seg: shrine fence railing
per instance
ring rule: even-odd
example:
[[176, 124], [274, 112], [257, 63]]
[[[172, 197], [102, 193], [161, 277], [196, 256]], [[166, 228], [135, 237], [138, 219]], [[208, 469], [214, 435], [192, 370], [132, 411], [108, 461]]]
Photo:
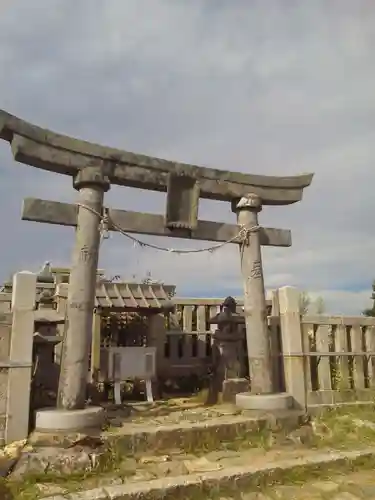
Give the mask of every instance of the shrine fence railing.
[[302, 316], [301, 321], [302, 345], [304, 364], [306, 406], [321, 405], [336, 405], [356, 401], [363, 402], [375, 400], [375, 318], [355, 317], [320, 316]]
[[[268, 317], [274, 386], [277, 390], [285, 390], [293, 396], [297, 406], [303, 408], [375, 402], [375, 319], [362, 316], [300, 315], [300, 292], [292, 287], [284, 287], [273, 293], [272, 300], [268, 302], [269, 313]], [[219, 299], [178, 299], [177, 325], [169, 324], [166, 330], [159, 360], [160, 376], [167, 377], [187, 376], [192, 373], [202, 377], [210, 366], [210, 359], [212, 336], [216, 326], [207, 327], [208, 318], [216, 314], [220, 303]], [[246, 347], [244, 343], [244, 356], [246, 356]], [[242, 307], [241, 300], [238, 308]]]
[[300, 315], [299, 306], [300, 292], [292, 287], [284, 287], [278, 290], [282, 352], [286, 391], [291, 394], [299, 407], [304, 408], [344, 405], [352, 403], [366, 403], [375, 401], [375, 318], [323, 315]]

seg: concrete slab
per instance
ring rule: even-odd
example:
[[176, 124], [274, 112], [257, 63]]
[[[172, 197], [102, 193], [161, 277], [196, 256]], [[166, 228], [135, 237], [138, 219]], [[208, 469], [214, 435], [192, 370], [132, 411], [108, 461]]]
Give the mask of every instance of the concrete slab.
[[36, 432], [67, 432], [80, 431], [90, 429], [101, 428], [105, 421], [105, 410], [101, 407], [88, 407], [88, 408], [76, 410], [68, 410], [52, 408], [47, 408], [36, 411], [35, 428]]

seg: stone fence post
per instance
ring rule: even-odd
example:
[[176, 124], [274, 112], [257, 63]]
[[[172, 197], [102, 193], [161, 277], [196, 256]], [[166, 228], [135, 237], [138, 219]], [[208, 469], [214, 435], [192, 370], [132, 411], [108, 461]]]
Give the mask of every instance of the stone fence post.
[[10, 345], [7, 408], [7, 418], [5, 442], [9, 443], [27, 438], [29, 430], [30, 400], [30, 391], [32, 371], [32, 360], [34, 325], [37, 275], [26, 271], [15, 274], [13, 278], [12, 301], [12, 329]]
[[305, 360], [302, 355], [303, 351], [301, 326], [300, 305], [300, 293], [297, 288], [286, 286], [279, 289], [279, 305], [282, 347], [284, 366], [286, 392], [293, 397], [296, 409], [305, 409], [307, 404]]

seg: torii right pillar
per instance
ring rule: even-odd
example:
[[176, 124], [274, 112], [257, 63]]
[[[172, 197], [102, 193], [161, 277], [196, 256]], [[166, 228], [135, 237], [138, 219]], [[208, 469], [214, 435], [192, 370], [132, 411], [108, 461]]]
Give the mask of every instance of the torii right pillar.
[[240, 245], [240, 257], [244, 291], [244, 310], [246, 326], [246, 335], [250, 381], [251, 387], [249, 393], [241, 393], [236, 395], [236, 403], [243, 408], [257, 410], [269, 411], [286, 409], [292, 407], [293, 399], [287, 394], [273, 393], [272, 373], [269, 332], [268, 330], [266, 300], [264, 283], [258, 215], [262, 208], [262, 201], [260, 197], [251, 193], [246, 196], [242, 197], [239, 202], [233, 202], [232, 209], [237, 215], [237, 221], [239, 225], [248, 230], [246, 237]]

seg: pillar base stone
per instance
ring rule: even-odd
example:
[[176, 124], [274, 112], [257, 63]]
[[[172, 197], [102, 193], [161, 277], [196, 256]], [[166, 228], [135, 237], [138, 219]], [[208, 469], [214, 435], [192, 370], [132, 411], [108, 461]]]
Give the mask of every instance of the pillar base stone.
[[287, 393], [263, 394], [258, 395], [248, 392], [244, 392], [236, 395], [236, 405], [242, 409], [251, 410], [269, 411], [286, 410], [293, 408], [293, 398]]
[[35, 430], [39, 432], [77, 432], [89, 429], [101, 428], [105, 422], [105, 410], [101, 407], [87, 407], [87, 408], [76, 410], [69, 410], [50, 408], [41, 409], [36, 412], [35, 425]]

